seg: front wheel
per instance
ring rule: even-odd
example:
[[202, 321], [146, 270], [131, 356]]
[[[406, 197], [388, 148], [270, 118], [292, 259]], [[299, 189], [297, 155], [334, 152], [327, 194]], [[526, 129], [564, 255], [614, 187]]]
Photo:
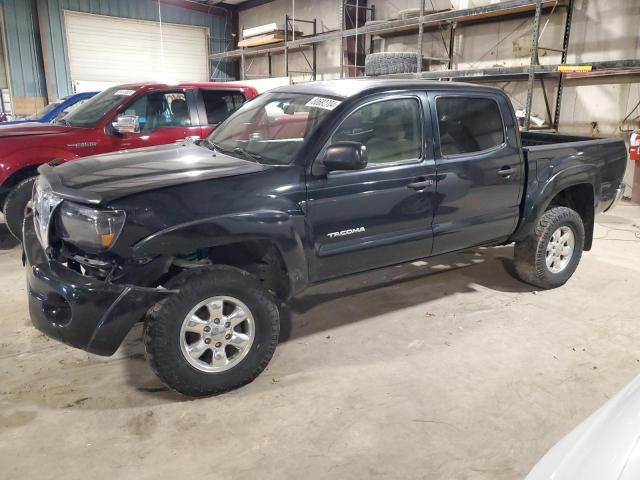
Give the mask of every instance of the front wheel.
[[564, 207], [554, 207], [545, 212], [539, 220], [533, 232], [524, 240], [516, 243], [514, 248], [516, 273], [523, 281], [544, 289], [554, 288], [563, 285], [574, 273], [579, 263], [583, 251], [585, 236], [583, 223], [579, 214], [570, 208]]
[[243, 386], [256, 378], [268, 364], [278, 343], [279, 331], [279, 311], [275, 301], [258, 280], [246, 272], [230, 267], [219, 266], [210, 268], [185, 272], [167, 286], [180, 291], [156, 305], [150, 312], [146, 322], [144, 334], [146, 353], [151, 366], [164, 384], [180, 393], [190, 396], [202, 396], [218, 394]]
[[24, 219], [24, 214], [27, 204], [31, 198], [33, 188], [36, 178], [32, 177], [18, 183], [8, 195], [4, 204], [3, 210], [7, 227], [9, 231], [17, 240], [22, 241], [22, 227]]

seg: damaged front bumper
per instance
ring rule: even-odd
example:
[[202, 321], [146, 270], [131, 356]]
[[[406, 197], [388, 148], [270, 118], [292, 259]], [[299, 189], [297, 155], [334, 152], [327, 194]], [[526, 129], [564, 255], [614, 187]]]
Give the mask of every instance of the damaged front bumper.
[[59, 262], [48, 259], [37, 238], [32, 221], [27, 220], [24, 224], [23, 237], [24, 258], [27, 275], [29, 309], [31, 320], [36, 327], [48, 336], [69, 345], [95, 354], [108, 356], [114, 353], [135, 323], [143, 318], [145, 314], [154, 304], [175, 292], [171, 290], [142, 287], [125, 284], [117, 284], [78, 273]]

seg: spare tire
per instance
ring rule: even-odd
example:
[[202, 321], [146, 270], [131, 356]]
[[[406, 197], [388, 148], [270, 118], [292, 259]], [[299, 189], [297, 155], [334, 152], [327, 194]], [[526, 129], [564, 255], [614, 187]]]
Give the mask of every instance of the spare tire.
[[365, 76], [375, 76], [392, 74], [411, 73], [417, 72], [418, 58], [418, 54], [411, 52], [380, 52], [367, 55], [365, 62]]

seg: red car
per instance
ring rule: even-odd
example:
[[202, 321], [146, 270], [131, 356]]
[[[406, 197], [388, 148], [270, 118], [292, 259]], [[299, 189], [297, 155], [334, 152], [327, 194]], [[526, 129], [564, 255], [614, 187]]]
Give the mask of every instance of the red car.
[[24, 209], [31, 195], [31, 188], [39, 165], [51, 162], [64, 162], [83, 157], [116, 151], [133, 149], [171, 143], [187, 138], [197, 139], [203, 138], [214, 130], [217, 125], [245, 102], [259, 94], [255, 88], [236, 84], [198, 82], [194, 83], [165, 84], [153, 83], [121, 85], [107, 89], [91, 99], [54, 124], [25, 124], [0, 126], [0, 198], [3, 202], [6, 223], [11, 233], [20, 238]]

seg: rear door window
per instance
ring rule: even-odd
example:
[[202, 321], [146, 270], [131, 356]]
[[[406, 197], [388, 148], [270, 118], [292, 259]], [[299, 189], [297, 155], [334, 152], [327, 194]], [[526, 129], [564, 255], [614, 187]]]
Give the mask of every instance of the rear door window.
[[474, 97], [439, 97], [436, 101], [440, 144], [442, 156], [446, 156], [479, 152], [496, 147], [504, 143], [505, 139], [502, 117], [497, 103], [494, 99]]
[[232, 113], [246, 102], [244, 95], [240, 92], [236, 92], [209, 90], [201, 90], [205, 110], [207, 119], [207, 124], [212, 125], [216, 125], [222, 122]]

